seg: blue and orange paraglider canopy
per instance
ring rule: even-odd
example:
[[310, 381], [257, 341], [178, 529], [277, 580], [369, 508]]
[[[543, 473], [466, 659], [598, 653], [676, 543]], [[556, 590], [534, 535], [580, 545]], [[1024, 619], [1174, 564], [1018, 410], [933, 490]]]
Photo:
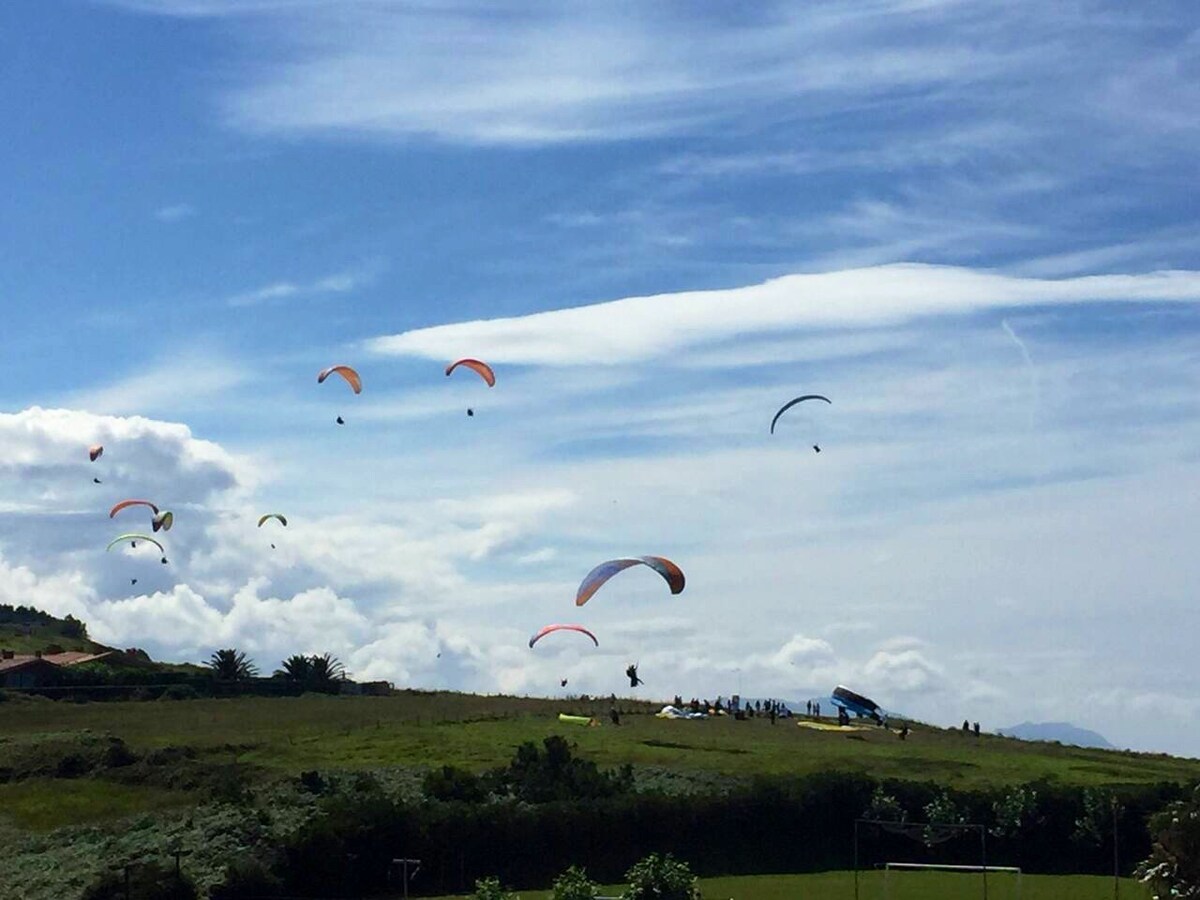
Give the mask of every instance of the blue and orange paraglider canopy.
[[581, 583], [577, 592], [576, 605], [581, 607], [612, 577], [625, 569], [638, 565], [645, 565], [657, 572], [667, 583], [672, 594], [680, 594], [685, 586], [685, 577], [683, 571], [672, 560], [659, 556], [642, 556], [634, 558], [621, 558], [609, 560], [598, 565], [587, 574]]

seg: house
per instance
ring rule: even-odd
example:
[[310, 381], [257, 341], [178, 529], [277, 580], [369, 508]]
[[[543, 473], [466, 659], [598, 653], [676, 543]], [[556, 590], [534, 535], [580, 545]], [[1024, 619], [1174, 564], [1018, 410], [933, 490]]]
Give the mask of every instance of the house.
[[36, 652], [32, 654], [17, 654], [10, 650], [0, 650], [0, 688], [33, 688], [54, 685], [60, 681], [62, 668], [92, 662], [113, 662], [116, 655], [110, 651], [96, 654], [79, 651], [68, 651], [52, 653]]
[[17, 655], [8, 650], [0, 654], [0, 688], [29, 688], [57, 684], [61, 673], [60, 667], [42, 658], [40, 654], [30, 655]]

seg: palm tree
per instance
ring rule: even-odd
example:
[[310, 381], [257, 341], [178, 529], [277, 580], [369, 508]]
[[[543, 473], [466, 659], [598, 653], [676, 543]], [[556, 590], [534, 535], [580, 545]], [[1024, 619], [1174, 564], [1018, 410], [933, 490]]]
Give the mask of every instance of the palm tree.
[[232, 648], [219, 650], [213, 653], [207, 664], [213, 671], [217, 680], [234, 682], [248, 680], [258, 676], [257, 666], [242, 652]]
[[289, 657], [281, 663], [282, 668], [274, 673], [276, 677], [281, 677], [290, 682], [305, 684], [312, 679], [312, 657], [297, 654]]
[[318, 690], [332, 690], [335, 681], [345, 680], [347, 676], [344, 665], [335, 657], [327, 652], [321, 656], [313, 655], [309, 658], [312, 686]]

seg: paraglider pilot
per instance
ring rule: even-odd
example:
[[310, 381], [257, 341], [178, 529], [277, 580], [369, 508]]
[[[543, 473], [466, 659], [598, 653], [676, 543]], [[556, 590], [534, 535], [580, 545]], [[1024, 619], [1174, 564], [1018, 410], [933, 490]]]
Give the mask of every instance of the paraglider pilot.
[[626, 676], [630, 678], [630, 685], [632, 689], [644, 683], [638, 676], [638, 668], [636, 664], [630, 664], [625, 671]]

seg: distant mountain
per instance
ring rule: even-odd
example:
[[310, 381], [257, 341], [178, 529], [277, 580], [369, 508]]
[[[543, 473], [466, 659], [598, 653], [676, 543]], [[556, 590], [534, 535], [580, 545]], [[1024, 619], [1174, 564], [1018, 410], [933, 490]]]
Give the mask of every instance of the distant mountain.
[[1088, 748], [1115, 749], [1113, 745], [1098, 733], [1063, 722], [1034, 723], [1025, 722], [1018, 725], [997, 729], [997, 733], [1005, 736], [1034, 741], [1056, 741], [1065, 744]]

